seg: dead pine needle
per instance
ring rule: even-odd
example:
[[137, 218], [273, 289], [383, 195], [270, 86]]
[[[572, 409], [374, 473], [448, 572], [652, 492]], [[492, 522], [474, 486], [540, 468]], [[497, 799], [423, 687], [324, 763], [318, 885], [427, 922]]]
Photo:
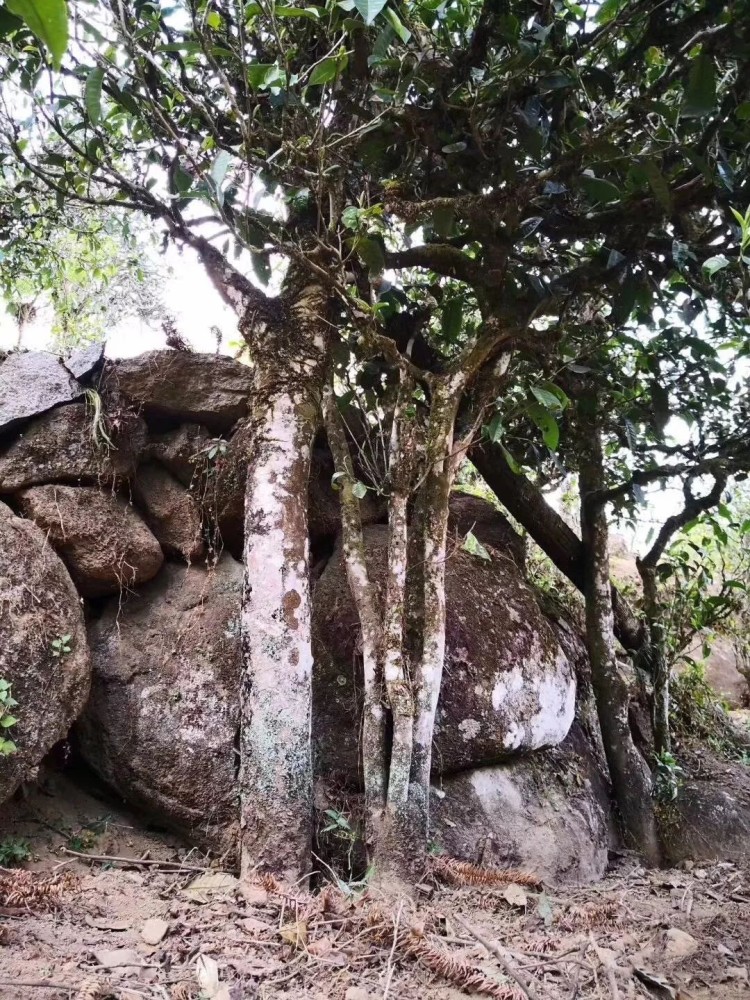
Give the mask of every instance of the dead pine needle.
[[431, 870], [437, 877], [454, 885], [463, 885], [484, 887], [501, 886], [513, 884], [537, 888], [541, 886], [541, 880], [533, 873], [527, 871], [515, 869], [503, 869], [481, 868], [470, 863], [440, 856], [436, 856], [431, 861]]
[[432, 971], [464, 991], [470, 991], [499, 1000], [519, 1000], [519, 994], [514, 988], [508, 987], [488, 977], [468, 963], [449, 954], [446, 950], [433, 946], [417, 931], [413, 929], [408, 933], [404, 949], [411, 957], [421, 962]]
[[457, 915], [451, 915], [452, 919], [475, 939], [497, 959], [506, 975], [515, 981], [529, 1000], [540, 1000], [538, 995], [530, 980], [518, 969], [513, 964], [507, 951], [499, 945], [486, 939], [462, 918]]

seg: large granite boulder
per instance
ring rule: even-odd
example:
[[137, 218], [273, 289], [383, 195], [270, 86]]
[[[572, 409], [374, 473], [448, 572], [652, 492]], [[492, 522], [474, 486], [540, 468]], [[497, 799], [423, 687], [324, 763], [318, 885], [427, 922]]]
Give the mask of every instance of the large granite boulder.
[[674, 864], [687, 860], [698, 861], [726, 861], [741, 865], [750, 864], [750, 766], [740, 762], [731, 762], [720, 758], [706, 748], [701, 748], [699, 769], [693, 761], [693, 775], [680, 784], [675, 800], [660, 804], [658, 812], [663, 843], [668, 860]]
[[239, 720], [239, 618], [243, 568], [226, 554], [213, 569], [167, 564], [158, 578], [128, 597], [123, 604], [114, 599], [88, 629], [93, 661], [92, 695], [77, 729], [82, 752], [89, 765], [127, 800], [151, 813], [166, 825], [187, 835], [195, 842], [216, 847], [231, 841], [230, 828], [236, 817], [236, 743]]
[[11, 352], [0, 364], [0, 432], [20, 426], [27, 420], [62, 404], [71, 402], [82, 395], [83, 390], [57, 356], [46, 352]]
[[36, 523], [45, 533], [49, 541], [63, 558], [80, 593], [86, 597], [98, 597], [116, 593], [140, 585], [155, 576], [163, 563], [164, 555], [158, 542], [131, 504], [116, 494], [89, 487], [46, 485], [23, 490], [14, 497], [21, 512]]
[[167, 554], [192, 562], [204, 556], [206, 550], [202, 532], [201, 513], [193, 493], [187, 490], [163, 467], [155, 463], [146, 463], [139, 468], [135, 485], [135, 491], [149, 527]]
[[0, 455], [0, 493], [12, 493], [31, 486], [50, 483], [113, 485], [132, 478], [141, 452], [146, 445], [147, 431], [145, 423], [133, 414], [123, 420], [119, 433], [110, 436], [111, 446], [97, 431], [92, 414], [84, 403], [75, 403], [55, 409], [31, 422]]
[[[452, 552], [446, 567], [447, 649], [433, 747], [433, 773], [447, 774], [559, 744], [566, 737], [575, 715], [576, 673], [529, 586], [524, 581], [513, 558], [492, 549], [489, 563], [458, 548]], [[314, 737], [322, 771], [332, 770], [347, 778], [357, 773], [362, 687], [361, 664], [358, 654], [359, 622], [349, 591], [341, 548], [336, 550], [315, 586], [313, 624], [318, 685], [316, 689]], [[388, 528], [375, 524], [364, 531], [371, 574], [383, 601]]]
[[113, 393], [143, 411], [147, 419], [165, 418], [172, 421], [203, 424], [216, 433], [226, 432], [241, 418], [247, 415], [253, 383], [252, 371], [249, 367], [224, 356], [167, 350], [155, 350], [127, 359], [106, 362], [100, 385], [106, 393]]
[[547, 882], [581, 884], [599, 880], [607, 868], [611, 812], [605, 764], [596, 745], [587, 736], [582, 726], [576, 722], [566, 740], [558, 747], [503, 764], [469, 770], [444, 779], [433, 791], [431, 810], [431, 837], [437, 847], [452, 857], [493, 867], [513, 867], [532, 871]]
[[64, 565], [47, 542], [45, 533], [32, 523], [16, 516], [5, 504], [0, 503], [0, 678], [10, 684], [12, 696], [18, 704], [11, 710], [18, 723], [1, 733], [16, 744], [16, 752], [0, 757], [0, 803], [8, 799], [22, 782], [33, 778], [37, 766], [54, 744], [64, 737], [86, 702], [90, 681], [90, 662], [81, 602]]

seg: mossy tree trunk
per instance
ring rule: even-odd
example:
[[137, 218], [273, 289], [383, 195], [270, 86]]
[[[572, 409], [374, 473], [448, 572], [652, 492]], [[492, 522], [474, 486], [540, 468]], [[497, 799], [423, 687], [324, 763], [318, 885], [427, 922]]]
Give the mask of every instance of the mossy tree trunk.
[[[246, 881], [257, 867], [269, 868], [291, 883], [311, 870], [313, 780], [311, 750], [312, 658], [307, 496], [312, 442], [320, 422], [320, 397], [326, 362], [326, 294], [316, 285], [292, 287], [278, 304], [279, 316], [262, 329], [263, 350], [255, 354], [252, 419], [254, 431], [245, 498], [245, 581], [241, 617], [242, 651], [240, 758], [239, 783], [241, 806], [241, 877]], [[253, 343], [260, 338], [255, 314], [249, 314], [245, 322], [253, 325]]]
[[629, 724], [629, 687], [616, 658], [609, 557], [609, 527], [605, 506], [601, 499], [605, 489], [603, 453], [595, 399], [589, 399], [586, 414], [581, 417], [582, 436], [580, 470], [581, 517], [585, 564], [586, 635], [592, 674], [592, 680], [602, 736], [614, 794], [626, 843], [642, 854], [647, 863], [655, 865], [660, 862], [661, 852], [654, 809], [650, 769], [633, 742]]

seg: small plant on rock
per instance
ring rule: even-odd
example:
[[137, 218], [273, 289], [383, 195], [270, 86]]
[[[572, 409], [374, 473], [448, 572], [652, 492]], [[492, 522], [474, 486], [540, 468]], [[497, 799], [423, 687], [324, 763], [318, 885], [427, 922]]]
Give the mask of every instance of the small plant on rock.
[[72, 648], [70, 644], [72, 638], [70, 634], [65, 634], [51, 641], [51, 649], [53, 657], [59, 658], [68, 655], [72, 652]]
[[0, 756], [8, 756], [16, 751], [16, 744], [9, 738], [12, 727], [16, 725], [17, 721], [11, 710], [17, 706], [17, 702], [12, 696], [11, 685], [7, 680], [0, 678]]
[[654, 786], [654, 795], [658, 801], [665, 804], [675, 801], [678, 795], [684, 774], [684, 770], [678, 763], [676, 759], [670, 752], [664, 751], [657, 756]]

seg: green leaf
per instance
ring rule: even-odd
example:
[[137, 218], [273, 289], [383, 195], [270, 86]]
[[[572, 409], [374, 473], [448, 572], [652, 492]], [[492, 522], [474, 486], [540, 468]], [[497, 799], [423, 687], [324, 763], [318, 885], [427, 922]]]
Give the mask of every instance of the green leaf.
[[371, 276], [377, 276], [381, 274], [385, 268], [385, 260], [382, 246], [379, 240], [369, 237], [358, 237], [355, 242], [355, 248], [358, 254], [367, 267]]
[[232, 159], [231, 154], [225, 150], [220, 150], [215, 159], [210, 171], [210, 175], [217, 190], [221, 187]]
[[271, 267], [266, 255], [256, 253], [252, 253], [251, 259], [254, 272], [263, 285], [267, 285], [271, 276]]
[[616, 185], [606, 180], [602, 179], [586, 174], [582, 174], [579, 179], [579, 183], [588, 197], [595, 201], [603, 203], [609, 203], [621, 199], [621, 191]]
[[597, 23], [601, 25], [607, 24], [615, 18], [619, 12], [620, 8], [623, 6], [624, 0], [605, 0], [598, 9], [594, 18]]
[[354, 206], [347, 206], [343, 211], [341, 215], [342, 224], [348, 229], [355, 231], [359, 228], [359, 225], [363, 210]]
[[692, 62], [687, 87], [685, 91], [681, 112], [682, 117], [689, 118], [701, 118], [713, 113], [716, 106], [716, 87], [715, 66], [713, 58], [705, 53], [700, 53]]
[[412, 35], [411, 31], [407, 29], [398, 16], [389, 6], [385, 11], [384, 16], [403, 43], [407, 43], [410, 39]]
[[486, 548], [476, 537], [470, 530], [466, 535], [462, 547], [463, 550], [485, 561], [491, 561], [491, 556]]
[[54, 69], [59, 69], [68, 44], [68, 14], [66, 0], [6, 0], [6, 7], [14, 14], [23, 19], [29, 28], [42, 42], [50, 52]]
[[360, 14], [367, 25], [371, 25], [386, 5], [386, 0], [354, 0], [354, 6]]
[[702, 266], [704, 271], [708, 274], [709, 278], [719, 271], [730, 265], [730, 261], [722, 254], [710, 258], [705, 261]]
[[528, 410], [530, 417], [540, 430], [545, 444], [552, 452], [556, 451], [559, 444], [560, 433], [556, 419], [545, 407], [538, 404], [531, 404]]
[[658, 202], [667, 213], [671, 213], [672, 207], [672, 198], [669, 186], [664, 176], [656, 163], [652, 160], [647, 160], [643, 165], [651, 189]]
[[18, 719], [11, 715], [4, 715], [0, 720], [0, 727], [6, 729], [10, 728], [18, 723]]
[[276, 5], [274, 11], [277, 17], [298, 18], [306, 18], [312, 20], [318, 20], [320, 16], [318, 8], [314, 7], [307, 8], [289, 7], [283, 7]]
[[502, 443], [498, 442], [502, 452], [510, 469], [516, 474], [521, 474], [522, 470], [519, 464], [508, 450]]
[[90, 120], [93, 125], [97, 125], [101, 119], [101, 105], [102, 87], [104, 76], [104, 70], [100, 67], [95, 67], [89, 73], [86, 80], [84, 96], [86, 110]]
[[352, 492], [355, 497], [359, 499], [363, 499], [367, 493], [367, 488], [365, 484], [360, 481], [356, 481], [352, 487]]
[[562, 410], [569, 400], [563, 391], [554, 386], [557, 391], [550, 389], [537, 386], [532, 386], [531, 392], [539, 403], [544, 407], [554, 412], [558, 412]]
[[253, 89], [263, 89], [279, 78], [280, 73], [277, 64], [263, 64], [259, 63], [247, 65], [246, 70], [248, 82]]
[[447, 340], [452, 342], [456, 340], [461, 331], [463, 314], [463, 305], [461, 299], [455, 297], [450, 299], [443, 305], [441, 321], [442, 334]]
[[315, 67], [310, 77], [309, 82], [311, 86], [318, 85], [323, 85], [332, 81], [336, 78], [339, 66], [337, 58], [331, 57], [324, 60]]

